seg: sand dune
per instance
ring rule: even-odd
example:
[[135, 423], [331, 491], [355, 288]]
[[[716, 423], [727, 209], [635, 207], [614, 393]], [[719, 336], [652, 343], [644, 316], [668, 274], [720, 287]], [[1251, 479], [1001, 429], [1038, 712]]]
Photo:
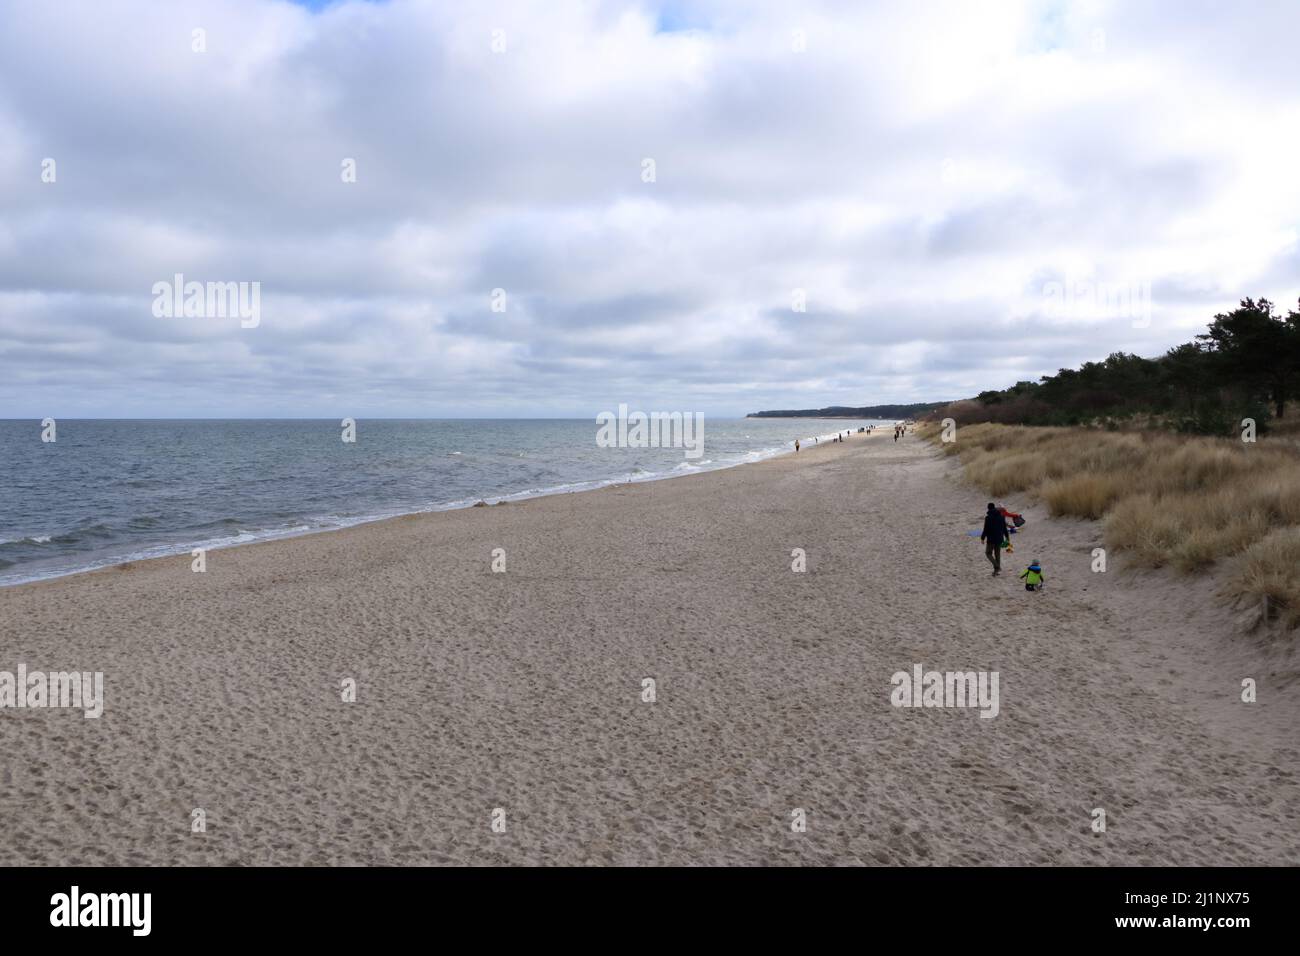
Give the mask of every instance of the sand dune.
[[[107, 702], [99, 720], [60, 710], [0, 710], [0, 864], [1300, 864], [1300, 688], [1293, 653], [1238, 636], [1206, 587], [1164, 575], [1090, 571], [1095, 525], [1052, 521], [1032, 506], [1012, 560], [1042, 559], [1050, 587], [1027, 595], [1012, 574], [991, 580], [978, 542], [963, 533], [978, 525], [985, 499], [918, 439], [875, 434], [724, 472], [428, 516], [209, 553], [206, 574], [192, 574], [187, 556], [0, 591], [0, 668], [102, 670]], [[893, 708], [890, 675], [913, 668], [999, 671], [1000, 713], [986, 720], [974, 709]], [[1241, 680], [1258, 681], [1258, 703], [1241, 703]], [[791, 549], [806, 548], [808, 572], [791, 572]], [[357, 681], [356, 703], [340, 699], [345, 677]], [[492, 549], [505, 549], [506, 572], [492, 573]], [[193, 809], [206, 812], [206, 833], [191, 833]], [[1095, 807], [1106, 809], [1106, 833], [1091, 831]], [[794, 809], [806, 810], [807, 832], [791, 831]], [[656, 681], [657, 701], [642, 702], [643, 679]], [[505, 810], [505, 833], [490, 828], [494, 807]]]

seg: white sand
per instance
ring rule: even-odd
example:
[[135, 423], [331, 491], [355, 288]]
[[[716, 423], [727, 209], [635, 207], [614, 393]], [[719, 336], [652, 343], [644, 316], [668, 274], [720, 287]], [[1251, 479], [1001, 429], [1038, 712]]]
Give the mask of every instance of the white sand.
[[[192, 574], [188, 556], [0, 591], [0, 668], [103, 670], [107, 709], [98, 721], [58, 710], [0, 710], [0, 863], [300, 864], [429, 863], [1300, 864], [1300, 684], [1291, 645], [1273, 648], [1235, 634], [1204, 582], [1090, 567], [1096, 525], [1051, 521], [1032, 507], [1007, 576], [991, 580], [974, 529], [987, 500], [914, 436], [895, 444], [888, 431], [725, 472], [396, 521], [210, 553], [207, 574]], [[918, 663], [937, 670], [998, 670], [1000, 715], [982, 720], [974, 710], [892, 708], [890, 675]], [[1033, 556], [1044, 561], [1049, 590], [1027, 595], [1013, 576]], [[1241, 678], [1258, 680], [1259, 703], [1240, 702]], [[807, 548], [809, 573], [791, 573], [794, 547]], [[491, 549], [506, 549], [507, 572], [490, 573]], [[358, 702], [340, 701], [344, 677], [358, 681]], [[190, 833], [192, 809], [206, 810], [207, 833]], [[657, 703], [640, 701], [644, 677], [658, 681]], [[1106, 808], [1107, 832], [1092, 833], [1092, 808]], [[807, 833], [790, 830], [793, 808], [807, 810]], [[506, 833], [488, 827], [495, 807], [505, 808]]]

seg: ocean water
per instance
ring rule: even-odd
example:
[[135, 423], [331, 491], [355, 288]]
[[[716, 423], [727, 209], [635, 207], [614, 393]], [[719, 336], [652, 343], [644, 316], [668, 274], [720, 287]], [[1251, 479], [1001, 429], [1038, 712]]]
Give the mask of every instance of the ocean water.
[[0, 587], [123, 562], [338, 528], [397, 515], [596, 488], [612, 483], [653, 480], [752, 462], [792, 451], [792, 443], [881, 422], [849, 420], [705, 418], [703, 454], [689, 459], [682, 448], [598, 448], [595, 420], [357, 420], [356, 443], [344, 443], [339, 420], [58, 420], [55, 442], [43, 442], [38, 420], [0, 420]]

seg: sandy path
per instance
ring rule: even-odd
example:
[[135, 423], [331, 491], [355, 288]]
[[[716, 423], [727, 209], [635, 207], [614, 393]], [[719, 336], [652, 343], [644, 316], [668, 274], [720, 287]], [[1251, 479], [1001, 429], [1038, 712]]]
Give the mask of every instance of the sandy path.
[[[1032, 509], [1013, 559], [1042, 558], [1050, 590], [1028, 596], [1010, 574], [994, 581], [973, 538], [985, 499], [915, 437], [894, 444], [886, 433], [726, 472], [409, 519], [209, 554], [207, 574], [191, 574], [187, 557], [0, 591], [0, 667], [104, 670], [108, 707], [98, 721], [65, 711], [0, 710], [0, 865], [20, 863], [885, 863], [1300, 863], [1299, 688], [1292, 663], [1227, 632], [1227, 616], [1191, 585], [1160, 576], [1090, 571], [1093, 525], [1049, 521]], [[892, 708], [890, 675], [918, 663], [937, 670], [999, 670], [1001, 714], [991, 720], [969, 710]], [[1243, 676], [1259, 680], [1260, 703], [1239, 702]], [[791, 572], [791, 548], [807, 548], [808, 573]], [[340, 701], [343, 677], [358, 680], [358, 702]], [[207, 811], [207, 833], [189, 833], [194, 807]], [[506, 549], [507, 572], [490, 573], [491, 549]], [[807, 809], [807, 833], [791, 832], [791, 809]], [[1091, 832], [1092, 808], [1107, 809], [1107, 833]], [[640, 701], [644, 677], [657, 680], [657, 703]], [[488, 827], [494, 807], [506, 810], [506, 833]]]

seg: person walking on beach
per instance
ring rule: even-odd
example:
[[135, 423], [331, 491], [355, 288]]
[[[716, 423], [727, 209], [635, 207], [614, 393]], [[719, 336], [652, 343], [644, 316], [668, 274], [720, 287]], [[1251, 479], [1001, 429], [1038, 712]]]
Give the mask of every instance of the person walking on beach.
[[1005, 519], [993, 502], [988, 503], [980, 538], [984, 542], [986, 557], [993, 566], [992, 577], [1000, 574], [1001, 553], [1004, 541], [1010, 539]]
[[1042, 589], [1045, 578], [1040, 564], [1038, 560], [1034, 559], [1026, 569], [1020, 573], [1019, 577], [1025, 581], [1025, 590], [1032, 592]]
[[794, 443], [796, 453], [798, 453], [800, 449], [800, 442], [797, 438]]

